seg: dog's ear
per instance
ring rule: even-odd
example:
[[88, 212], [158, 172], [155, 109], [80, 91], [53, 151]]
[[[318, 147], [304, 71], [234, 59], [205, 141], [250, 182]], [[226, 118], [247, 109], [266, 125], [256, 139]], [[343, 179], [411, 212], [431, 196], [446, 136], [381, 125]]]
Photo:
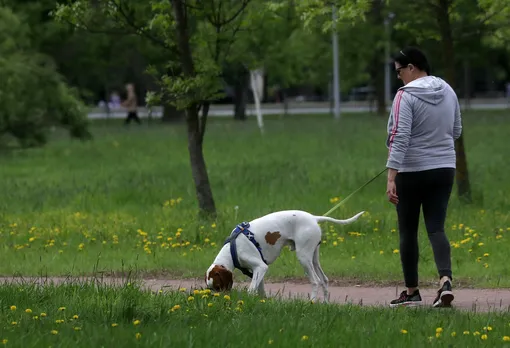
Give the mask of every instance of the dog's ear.
[[233, 283], [233, 277], [232, 272], [223, 267], [223, 268], [219, 270], [219, 277], [221, 285], [222, 290], [226, 290], [228, 291], [232, 289]]
[[233, 277], [231, 272], [222, 265], [217, 265], [212, 268], [209, 274], [208, 279], [213, 279], [212, 285], [213, 289], [217, 291], [222, 291], [227, 290], [227, 291], [231, 289], [233, 284]]

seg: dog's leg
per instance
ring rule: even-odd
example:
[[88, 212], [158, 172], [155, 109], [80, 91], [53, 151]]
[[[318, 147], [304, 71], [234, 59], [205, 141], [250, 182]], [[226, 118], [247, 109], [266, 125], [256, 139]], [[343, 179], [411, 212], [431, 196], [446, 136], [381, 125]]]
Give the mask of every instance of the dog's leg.
[[313, 257], [313, 262], [315, 270], [317, 274], [321, 280], [321, 284], [323, 289], [324, 295], [324, 302], [328, 302], [329, 298], [328, 285], [329, 280], [322, 269], [320, 264], [319, 257], [319, 251], [320, 243], [316, 248]]
[[261, 280], [258, 287], [258, 293], [260, 297], [265, 298], [266, 296], [264, 286], [264, 279], [261, 279]]
[[253, 273], [253, 277], [249, 289], [248, 287], [248, 292], [252, 294], [255, 294], [259, 288], [260, 285], [263, 280], [268, 268], [267, 264], [261, 263], [255, 267], [254, 266]]
[[312, 291], [310, 297], [310, 301], [315, 301], [317, 297], [318, 290], [319, 284], [322, 284], [321, 280], [315, 271], [313, 262], [313, 258], [314, 248], [295, 246], [297, 247], [296, 252], [298, 258], [312, 286]]

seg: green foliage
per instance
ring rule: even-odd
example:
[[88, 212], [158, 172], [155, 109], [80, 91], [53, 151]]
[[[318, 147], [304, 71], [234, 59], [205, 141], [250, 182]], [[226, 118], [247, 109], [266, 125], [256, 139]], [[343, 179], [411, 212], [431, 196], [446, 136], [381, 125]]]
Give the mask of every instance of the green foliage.
[[484, 43], [491, 47], [502, 47], [509, 51], [510, 51], [510, 7], [507, 0], [478, 0], [478, 4], [482, 11], [477, 17], [478, 20], [486, 22], [490, 29], [488, 33], [484, 38]]
[[336, 27], [343, 25], [351, 25], [366, 19], [366, 13], [370, 8], [371, 0], [336, 0], [332, 1], [326, 0], [303, 0], [296, 2], [297, 6], [297, 10], [301, 17], [306, 28], [317, 28], [325, 32], [330, 32]]
[[0, 135], [10, 134], [16, 138], [23, 147], [37, 146], [45, 143], [48, 130], [51, 126], [63, 126], [69, 129], [71, 136], [84, 139], [90, 136], [87, 130], [86, 110], [78, 98], [75, 91], [69, 88], [57, 72], [53, 63], [50, 58], [32, 49], [29, 37], [30, 29], [10, 8], [0, 7], [0, 48], [2, 52], [0, 59], [0, 79], [2, 83], [0, 98]]
[[79, 28], [94, 31], [127, 32], [140, 36], [157, 44], [167, 52], [166, 63], [151, 66], [148, 71], [158, 79], [163, 89], [161, 99], [169, 100], [175, 106], [181, 109], [193, 104], [216, 99], [221, 95], [219, 92], [222, 86], [220, 66], [232, 43], [236, 39], [235, 34], [241, 25], [242, 16], [237, 13], [245, 5], [232, 3], [227, 5], [222, 2], [200, 2], [188, 1], [186, 8], [189, 38], [192, 49], [194, 75], [189, 77], [183, 74], [181, 63], [181, 56], [176, 48], [178, 36], [176, 32], [173, 8], [168, 1], [151, 1], [144, 3], [125, 0], [109, 0], [93, 6], [90, 1], [84, 0], [58, 4], [54, 15], [58, 20], [68, 22]]

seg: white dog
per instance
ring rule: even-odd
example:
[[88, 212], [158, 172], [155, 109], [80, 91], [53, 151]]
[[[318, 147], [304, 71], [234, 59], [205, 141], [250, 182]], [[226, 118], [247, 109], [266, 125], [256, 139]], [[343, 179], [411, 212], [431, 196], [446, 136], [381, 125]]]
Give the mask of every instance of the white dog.
[[248, 291], [252, 293], [258, 292], [260, 296], [265, 296], [263, 279], [268, 269], [268, 265], [274, 262], [280, 254], [283, 247], [287, 245], [296, 252], [297, 257], [304, 269], [312, 286], [311, 301], [316, 299], [319, 285], [324, 290], [324, 301], [328, 301], [328, 279], [321, 268], [319, 261], [319, 250], [322, 234], [319, 222], [326, 221], [343, 225], [356, 221], [364, 212], [361, 212], [346, 220], [339, 220], [328, 217], [316, 216], [306, 212], [297, 210], [290, 210], [271, 213], [246, 223], [240, 224], [234, 229], [215, 259], [205, 274], [205, 281], [208, 288], [218, 291], [231, 290], [233, 283], [233, 268], [238, 268], [245, 274], [252, 278]]

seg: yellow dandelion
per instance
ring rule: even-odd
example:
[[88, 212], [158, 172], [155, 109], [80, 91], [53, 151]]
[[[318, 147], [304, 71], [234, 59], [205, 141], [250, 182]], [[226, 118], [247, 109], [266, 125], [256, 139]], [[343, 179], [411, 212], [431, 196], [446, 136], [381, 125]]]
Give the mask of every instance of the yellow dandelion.
[[440, 338], [441, 334], [442, 333], [436, 333], [435, 336], [436, 338]]
[[263, 303], [267, 302], [264, 300], [266, 299], [262, 299], [258, 302]]
[[56, 330], [51, 330], [50, 333], [54, 335], [57, 335], [58, 333], [58, 331]]
[[269, 339], [268, 342], [269, 346], [270, 345], [274, 342], [272, 339]]
[[74, 315], [73, 318], [74, 319], [76, 320], [80, 318], [79, 317], [78, 315]]
[[485, 243], [482, 242], [478, 243], [478, 246], [483, 246], [484, 244]]
[[399, 249], [394, 249], [393, 252], [394, 254], [398, 254], [399, 253]]
[[208, 307], [212, 307], [213, 305], [213, 303], [208, 303]]
[[453, 337], [457, 336], [456, 335], [456, 332], [452, 332], [451, 335]]
[[48, 315], [46, 313], [42, 312], [41, 314], [40, 312], [40, 317], [45, 317]]
[[112, 327], [116, 327], [119, 325], [116, 323], [112, 323], [111, 325]]
[[244, 301], [242, 300], [240, 300], [236, 303], [239, 305], [244, 305]]
[[66, 307], [60, 307], [59, 306], [58, 311], [65, 311]]
[[494, 329], [490, 326], [486, 327], [484, 327], [483, 330], [486, 331], [491, 331]]
[[305, 335], [304, 334], [301, 338], [302, 341], [305, 341], [309, 339], [309, 337]]
[[138, 333], [135, 334], [135, 338], [138, 340], [141, 339], [142, 335], [142, 334], [138, 332]]
[[471, 333], [468, 331], [464, 331], [463, 333], [464, 335], [468, 335]]
[[133, 323], [133, 325], [137, 326], [138, 325], [142, 322], [139, 320], [135, 320]]
[[409, 332], [407, 330], [403, 329], [400, 331], [402, 334], [406, 334]]
[[200, 294], [200, 290], [195, 289], [193, 292], [193, 294], [196, 294], [194, 295], [199, 294]]
[[14, 321], [10, 323], [12, 324], [11, 325], [15, 326], [15, 325], [19, 324], [15, 321]]
[[76, 331], [80, 331], [81, 329], [81, 327], [74, 327], [73, 329]]
[[485, 254], [482, 256], [487, 257], [491, 254], [487, 253], [483, 253]]
[[32, 311], [30, 308], [27, 308], [25, 311], [25, 313], [29, 314], [33, 312]]
[[502, 340], [506, 342], [509, 342], [510, 340], [510, 336], [503, 336]]
[[487, 340], [488, 339], [488, 335], [487, 334], [483, 334], [482, 336], [481, 334], [481, 339], [483, 340]]
[[218, 293], [214, 293], [213, 295], [214, 297], [218, 297], [221, 295]]
[[180, 288], [179, 289], [180, 292], [185, 292], [187, 289], [183, 287], [182, 287]]
[[437, 328], [436, 329], [436, 333], [442, 333], [443, 331], [444, 330], [440, 327], [439, 327]]
[[195, 298], [193, 296], [189, 296], [187, 300], [190, 301], [194, 301]]
[[8, 343], [8, 339], [3, 339], [2, 341], [2, 345], [3, 343], [4, 345]]
[[230, 296], [229, 295], [225, 295], [224, 298], [224, 299], [228, 301], [229, 299], [230, 301]]
[[17, 307], [14, 305], [13, 304], [10, 308], [11, 311], [16, 311]]
[[384, 254], [384, 252], [385, 251], [381, 250], [379, 252], [380, 255]]

